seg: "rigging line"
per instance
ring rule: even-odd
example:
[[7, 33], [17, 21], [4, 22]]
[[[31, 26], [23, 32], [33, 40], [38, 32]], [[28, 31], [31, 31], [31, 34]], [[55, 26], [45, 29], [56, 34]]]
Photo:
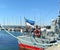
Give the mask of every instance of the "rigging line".
[[1, 25], [2, 28], [10, 35], [17, 39], [18, 38], [9, 32]]
[[[9, 32], [1, 25], [2, 28], [10, 35], [18, 40], [19, 38], [15, 36]], [[29, 42], [29, 43], [31, 42], [21, 39], [22, 41]], [[19, 39], [19, 41], [20, 41], [20, 40]]]
[[[9, 32], [1, 25], [2, 28], [10, 35], [17, 39], [20, 39]], [[23, 39], [20, 40], [25, 41]], [[26, 40], [25, 42], [27, 42]]]
[[[6, 30], [2, 25], [1, 26], [9, 35], [13, 36], [15, 38], [18, 40], [19, 38], [15, 36]], [[56, 43], [55, 44], [41, 44], [41, 43], [38, 43], [37, 42], [35, 43], [36, 45], [55, 45]], [[23, 41], [31, 43], [28, 41], [21, 39]], [[33, 39], [34, 39], [34, 38]], [[20, 41], [20, 40], [19, 40]], [[33, 44], [34, 44], [34, 43]]]

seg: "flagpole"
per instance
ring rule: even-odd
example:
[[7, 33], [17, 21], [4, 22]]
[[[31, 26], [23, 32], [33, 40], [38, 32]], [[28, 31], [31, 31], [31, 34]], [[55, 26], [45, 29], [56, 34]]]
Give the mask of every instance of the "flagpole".
[[26, 26], [25, 20], [25, 18], [24, 16], [24, 22]]
[[26, 20], [24, 16], [25, 25], [25, 31], [28, 31], [26, 30], [27, 28], [26, 21], [25, 20]]
[[[34, 20], [36, 20], [35, 16], [34, 15]], [[34, 28], [35, 26], [37, 24], [34, 24]]]

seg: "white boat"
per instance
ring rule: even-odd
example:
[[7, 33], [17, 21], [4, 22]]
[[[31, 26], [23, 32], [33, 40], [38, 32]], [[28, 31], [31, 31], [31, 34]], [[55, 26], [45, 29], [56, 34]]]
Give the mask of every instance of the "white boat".
[[[1, 26], [6, 32], [17, 39], [20, 47], [23, 47], [23, 48], [28, 48], [29, 50], [44, 50], [45, 48], [52, 46], [52, 45], [57, 45], [57, 44], [60, 44], [60, 40], [58, 40], [59, 39], [59, 36], [58, 35], [59, 35], [59, 33], [60, 33], [59, 30], [60, 30], [59, 26], [60, 27], [60, 25], [59, 25], [60, 24], [60, 16], [59, 16], [59, 19], [58, 21], [59, 23], [58, 26], [56, 28], [54, 28], [54, 30], [55, 31], [53, 36], [51, 35], [51, 33], [53, 34], [54, 33], [49, 31], [47, 33], [50, 34], [50, 35], [45, 35], [45, 38], [42, 38], [43, 36], [39, 38], [38, 37], [35, 37], [35, 38], [33, 36], [29, 36], [29, 35], [22, 35], [22, 36], [15, 37], [14, 35], [13, 35], [5, 29], [3, 26]], [[44, 35], [46, 32], [44, 32], [44, 31], [47, 31], [45, 30], [42, 32]], [[55, 29], [57, 29], [58, 31], [55, 30]], [[56, 26], [56, 25], [53, 25]], [[43, 32], [44, 32], [44, 33]], [[58, 34], [57, 34], [58, 33]], [[55, 36], [56, 35], [56, 36]]]
[[[51, 34], [52, 33], [52, 34], [54, 33], [54, 35], [50, 35], [49, 37], [47, 34], [45, 38], [37, 38], [37, 37], [33, 38], [33, 36], [23, 35], [23, 36], [19, 36], [17, 37], [18, 39], [19, 46], [25, 47], [24, 48], [28, 48], [32, 50], [44, 50], [46, 48], [52, 46], [52, 45], [57, 45], [57, 44], [60, 44], [60, 41], [58, 39], [59, 37], [57, 33], [60, 33], [55, 30], [55, 29], [59, 30], [60, 28], [59, 27], [60, 27], [59, 23], [58, 26], [56, 25], [55, 24], [57, 24], [56, 20], [54, 21], [55, 23], [53, 26], [57, 26], [56, 28], [54, 28], [54, 31], [51, 32], [48, 31]], [[57, 19], [58, 22], [60, 22], [60, 20]], [[58, 17], [60, 19], [60, 16]], [[55, 32], [54, 31], [55, 31]], [[45, 33], [45, 32], [44, 32]], [[53, 33], [52, 32], [53, 32]], [[32, 48], [33, 48], [33, 49]]]

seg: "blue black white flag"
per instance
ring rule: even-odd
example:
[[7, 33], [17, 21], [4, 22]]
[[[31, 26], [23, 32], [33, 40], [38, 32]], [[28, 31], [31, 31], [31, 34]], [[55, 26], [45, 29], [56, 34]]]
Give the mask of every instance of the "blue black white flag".
[[26, 25], [31, 26], [35, 24], [35, 21], [31, 20], [25, 18]]

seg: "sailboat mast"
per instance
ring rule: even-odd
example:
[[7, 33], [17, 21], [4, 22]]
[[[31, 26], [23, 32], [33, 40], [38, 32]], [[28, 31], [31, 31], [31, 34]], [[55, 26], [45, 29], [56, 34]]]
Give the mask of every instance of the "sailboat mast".
[[59, 2], [59, 16], [60, 14], [60, 0]]
[[20, 17], [20, 26], [22, 26], [21, 15]]

